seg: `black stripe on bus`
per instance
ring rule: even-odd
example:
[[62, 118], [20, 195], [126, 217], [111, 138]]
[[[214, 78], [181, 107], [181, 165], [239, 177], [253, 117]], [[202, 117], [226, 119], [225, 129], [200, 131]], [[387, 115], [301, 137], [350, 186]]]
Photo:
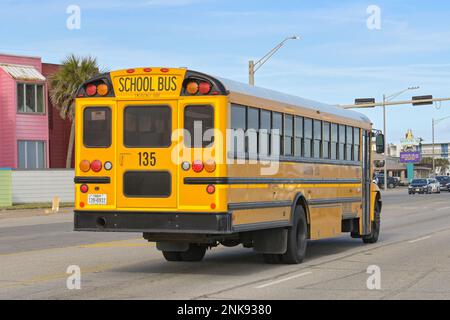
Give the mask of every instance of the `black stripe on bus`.
[[292, 201], [287, 200], [289, 201], [278, 201], [256, 202], [248, 202], [232, 203], [228, 204], [228, 209], [231, 210], [239, 210], [254, 209], [273, 208], [284, 207], [288, 207], [292, 206]]
[[108, 184], [112, 181], [110, 181], [110, 177], [75, 177], [74, 179], [74, 183], [77, 184]]
[[318, 199], [308, 200], [308, 205], [313, 206], [324, 205], [333, 204], [352, 203], [362, 202], [362, 198], [360, 197], [352, 197], [350, 198], [340, 198], [322, 199]]
[[212, 184], [221, 185], [236, 185], [267, 184], [360, 184], [362, 180], [358, 179], [314, 179], [292, 178], [250, 178], [228, 177], [221, 177], [205, 178], [201, 177], [197, 178], [191, 177], [187, 177], [183, 179], [185, 184], [196, 185]]

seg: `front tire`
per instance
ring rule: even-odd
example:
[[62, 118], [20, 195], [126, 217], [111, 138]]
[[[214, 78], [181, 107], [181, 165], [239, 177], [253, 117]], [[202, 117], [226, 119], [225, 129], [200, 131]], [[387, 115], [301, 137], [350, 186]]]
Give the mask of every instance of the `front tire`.
[[381, 222], [380, 211], [378, 203], [375, 207], [374, 217], [374, 221], [372, 223], [371, 233], [368, 235], [362, 237], [362, 239], [365, 244], [372, 244], [377, 242], [379, 237]]
[[289, 264], [298, 264], [303, 262], [306, 253], [308, 232], [308, 228], [305, 211], [304, 211], [303, 207], [299, 206], [295, 209], [293, 225], [288, 231], [287, 250], [285, 254], [283, 254], [281, 258], [284, 263]]

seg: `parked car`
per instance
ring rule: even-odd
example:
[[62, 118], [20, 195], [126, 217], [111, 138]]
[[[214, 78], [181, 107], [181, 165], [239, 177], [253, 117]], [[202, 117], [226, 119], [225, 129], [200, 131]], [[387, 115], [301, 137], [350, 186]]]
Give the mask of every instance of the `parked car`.
[[426, 179], [413, 179], [408, 189], [408, 193], [411, 194], [420, 193], [418, 194], [423, 194], [440, 193], [440, 185], [438, 181], [435, 179], [430, 178]]
[[[387, 183], [388, 189], [392, 189], [398, 187], [400, 183], [400, 179], [393, 177], [388, 176]], [[378, 175], [377, 178], [378, 185], [380, 188], [384, 188], [384, 175]]]
[[440, 183], [441, 187], [441, 191], [445, 191], [443, 190], [450, 192], [449, 183], [450, 185], [450, 176], [436, 176], [436, 180]]

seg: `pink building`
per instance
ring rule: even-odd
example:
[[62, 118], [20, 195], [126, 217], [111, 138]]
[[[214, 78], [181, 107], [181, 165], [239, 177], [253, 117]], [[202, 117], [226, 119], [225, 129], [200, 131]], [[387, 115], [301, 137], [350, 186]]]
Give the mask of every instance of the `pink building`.
[[0, 167], [32, 169], [49, 167], [49, 139], [48, 116], [48, 94], [46, 78], [42, 74], [42, 65], [41, 58], [0, 54]]

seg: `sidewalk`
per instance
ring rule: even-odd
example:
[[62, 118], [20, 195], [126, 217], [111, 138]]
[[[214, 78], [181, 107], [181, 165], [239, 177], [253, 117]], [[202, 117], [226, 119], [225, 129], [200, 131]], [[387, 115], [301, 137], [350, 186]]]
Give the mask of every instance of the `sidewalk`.
[[[10, 210], [0, 209], [0, 220], [6, 219], [17, 218], [23, 218], [41, 216], [69, 215], [69, 214], [73, 213], [74, 207], [64, 207], [59, 209], [59, 212], [55, 213], [51, 213], [51, 209], [46, 209], [42, 208], [38, 209], [18, 209]], [[46, 212], [50, 211], [50, 213]]]

